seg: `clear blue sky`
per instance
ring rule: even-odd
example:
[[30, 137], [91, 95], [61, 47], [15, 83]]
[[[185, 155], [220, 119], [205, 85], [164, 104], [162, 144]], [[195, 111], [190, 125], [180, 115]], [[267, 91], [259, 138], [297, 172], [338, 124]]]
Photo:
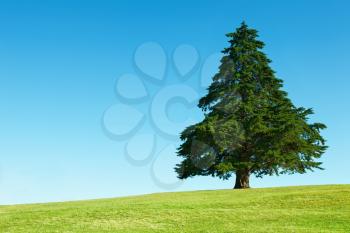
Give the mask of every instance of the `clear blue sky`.
[[[199, 66], [210, 55], [221, 51], [227, 44], [225, 33], [232, 32], [244, 19], [249, 26], [259, 29], [260, 37], [266, 44], [265, 51], [273, 61], [272, 65], [278, 76], [285, 81], [285, 89], [297, 106], [313, 107], [316, 114], [312, 119], [325, 123], [329, 128], [323, 133], [330, 147], [322, 160], [326, 170], [302, 175], [271, 177], [252, 180], [252, 187], [340, 183], [349, 183], [350, 171], [349, 167], [350, 117], [350, 26], [349, 1], [311, 1], [298, 0], [288, 1], [144, 1], [53, 1], [8, 1], [0, 1], [0, 204], [56, 201], [118, 196], [164, 191], [232, 188], [233, 180], [224, 181], [207, 177], [190, 179], [175, 189], [157, 184], [152, 177], [152, 161], [136, 166], [126, 159], [124, 152], [125, 142], [129, 140], [111, 139], [104, 130], [102, 124], [104, 113], [110, 106], [118, 103], [119, 99], [115, 92], [116, 79], [129, 72], [148, 81], [135, 65], [134, 58], [136, 48], [146, 42], [153, 41], [162, 46], [168, 59], [166, 76], [168, 81], [159, 85], [155, 83], [146, 84], [151, 96], [159, 87], [164, 88], [179, 78], [173, 71], [171, 58], [175, 48], [181, 44], [189, 44], [198, 50], [200, 61]], [[173, 165], [176, 161], [175, 154], [170, 150], [163, 150], [163, 156], [157, 165], [156, 176], [167, 182], [174, 181]], [[180, 102], [172, 105], [169, 111], [176, 115], [180, 113], [192, 114], [194, 110], [184, 108]], [[200, 74], [200, 68], [188, 75], [195, 80]], [[152, 128], [147, 121], [142, 131], [152, 133]], [[137, 95], [140, 90], [131, 87], [126, 92]], [[134, 146], [131, 150], [142, 152], [144, 146]], [[194, 114], [196, 119], [200, 119], [200, 114]], [[189, 87], [195, 83], [188, 81]]]

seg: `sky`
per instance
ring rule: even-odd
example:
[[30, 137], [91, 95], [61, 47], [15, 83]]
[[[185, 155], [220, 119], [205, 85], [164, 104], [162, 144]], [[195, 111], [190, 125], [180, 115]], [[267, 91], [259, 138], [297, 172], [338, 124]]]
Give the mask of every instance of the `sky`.
[[196, 177], [179, 183], [173, 169], [178, 160], [175, 149], [179, 144], [178, 134], [186, 125], [201, 120], [203, 116], [195, 106], [196, 99], [205, 94], [209, 76], [215, 73], [221, 50], [228, 45], [225, 34], [234, 31], [243, 20], [250, 26], [259, 30], [260, 39], [266, 43], [264, 51], [272, 61], [271, 65], [278, 77], [284, 80], [284, 88], [296, 106], [312, 107], [316, 113], [310, 120], [325, 123], [328, 127], [322, 134], [327, 140], [328, 149], [321, 160], [325, 169], [301, 175], [283, 175], [276, 177], [252, 178], [251, 187], [262, 187], [349, 183], [350, 171], [349, 167], [350, 117], [350, 43], [350, 2], [345, 0], [240, 1], [71, 1], [15, 1], [5, 0], [0, 2], [0, 204], [30, 203], [114, 197], [159, 192], [233, 188], [233, 178], [224, 181], [210, 177]]

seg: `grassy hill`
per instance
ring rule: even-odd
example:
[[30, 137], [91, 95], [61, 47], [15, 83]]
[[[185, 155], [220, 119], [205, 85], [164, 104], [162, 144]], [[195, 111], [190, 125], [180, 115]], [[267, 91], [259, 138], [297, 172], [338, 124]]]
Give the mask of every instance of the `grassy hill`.
[[334, 185], [330, 186], [310, 186], [239, 190], [198, 191], [194, 192], [166, 193], [123, 198], [60, 203], [6, 206], [0, 206], [0, 232], [84, 232], [254, 232], [337, 232], [350, 232], [350, 185]]

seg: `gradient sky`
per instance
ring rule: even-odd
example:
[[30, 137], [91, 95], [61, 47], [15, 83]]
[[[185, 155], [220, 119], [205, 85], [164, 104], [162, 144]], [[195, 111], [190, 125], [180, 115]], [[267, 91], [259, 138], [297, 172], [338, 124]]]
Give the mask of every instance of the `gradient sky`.
[[[153, 181], [149, 165], [135, 166], [126, 160], [123, 151], [125, 141], [111, 140], [104, 131], [100, 123], [107, 108], [119, 101], [114, 91], [117, 78], [126, 73], [135, 73], [142, 78], [142, 74], [135, 67], [133, 56], [137, 47], [148, 41], [153, 41], [162, 45], [169, 60], [176, 46], [185, 43], [193, 46], [199, 51], [201, 63], [210, 55], [221, 51], [228, 44], [225, 34], [234, 30], [244, 19], [249, 26], [259, 30], [260, 38], [267, 44], [264, 50], [273, 61], [272, 67], [285, 82], [284, 88], [297, 106], [313, 107], [316, 113], [312, 119], [325, 123], [328, 127], [323, 133], [330, 147], [322, 159], [325, 170], [303, 175], [269, 177], [251, 180], [253, 187], [261, 187], [314, 184], [349, 183], [350, 171], [349, 143], [350, 95], [350, 1], [329, 0], [257, 1], [147, 1], [48, 1], [8, 1], [0, 1], [0, 204], [58, 201], [110, 197], [168, 191], [232, 188], [234, 179], [225, 181], [204, 177], [190, 179], [175, 189], [165, 188]], [[165, 151], [165, 155], [157, 166], [161, 168], [158, 175], [164, 179], [174, 180], [173, 166], [176, 161], [175, 154]], [[170, 59], [167, 72], [168, 80], [177, 80], [176, 73], [172, 72]], [[175, 114], [186, 111], [180, 103], [173, 106], [171, 112]], [[190, 78], [198, 78], [199, 69], [191, 73]], [[139, 91], [129, 88], [130, 93]], [[133, 149], [142, 151], [142, 146]], [[165, 87], [170, 81], [159, 86]], [[202, 116], [195, 114], [198, 120]]]

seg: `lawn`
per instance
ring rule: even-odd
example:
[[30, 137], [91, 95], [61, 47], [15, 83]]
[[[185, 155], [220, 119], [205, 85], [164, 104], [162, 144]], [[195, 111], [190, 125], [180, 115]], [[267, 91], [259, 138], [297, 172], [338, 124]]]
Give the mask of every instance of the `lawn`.
[[225, 190], [165, 193], [147, 195], [131, 197], [71, 202], [7, 206], [0, 206], [0, 232], [33, 232], [37, 233], [52, 232], [158, 232], [281, 232], [350, 232], [350, 185], [331, 185], [327, 186], [307, 186], [238, 190]]

